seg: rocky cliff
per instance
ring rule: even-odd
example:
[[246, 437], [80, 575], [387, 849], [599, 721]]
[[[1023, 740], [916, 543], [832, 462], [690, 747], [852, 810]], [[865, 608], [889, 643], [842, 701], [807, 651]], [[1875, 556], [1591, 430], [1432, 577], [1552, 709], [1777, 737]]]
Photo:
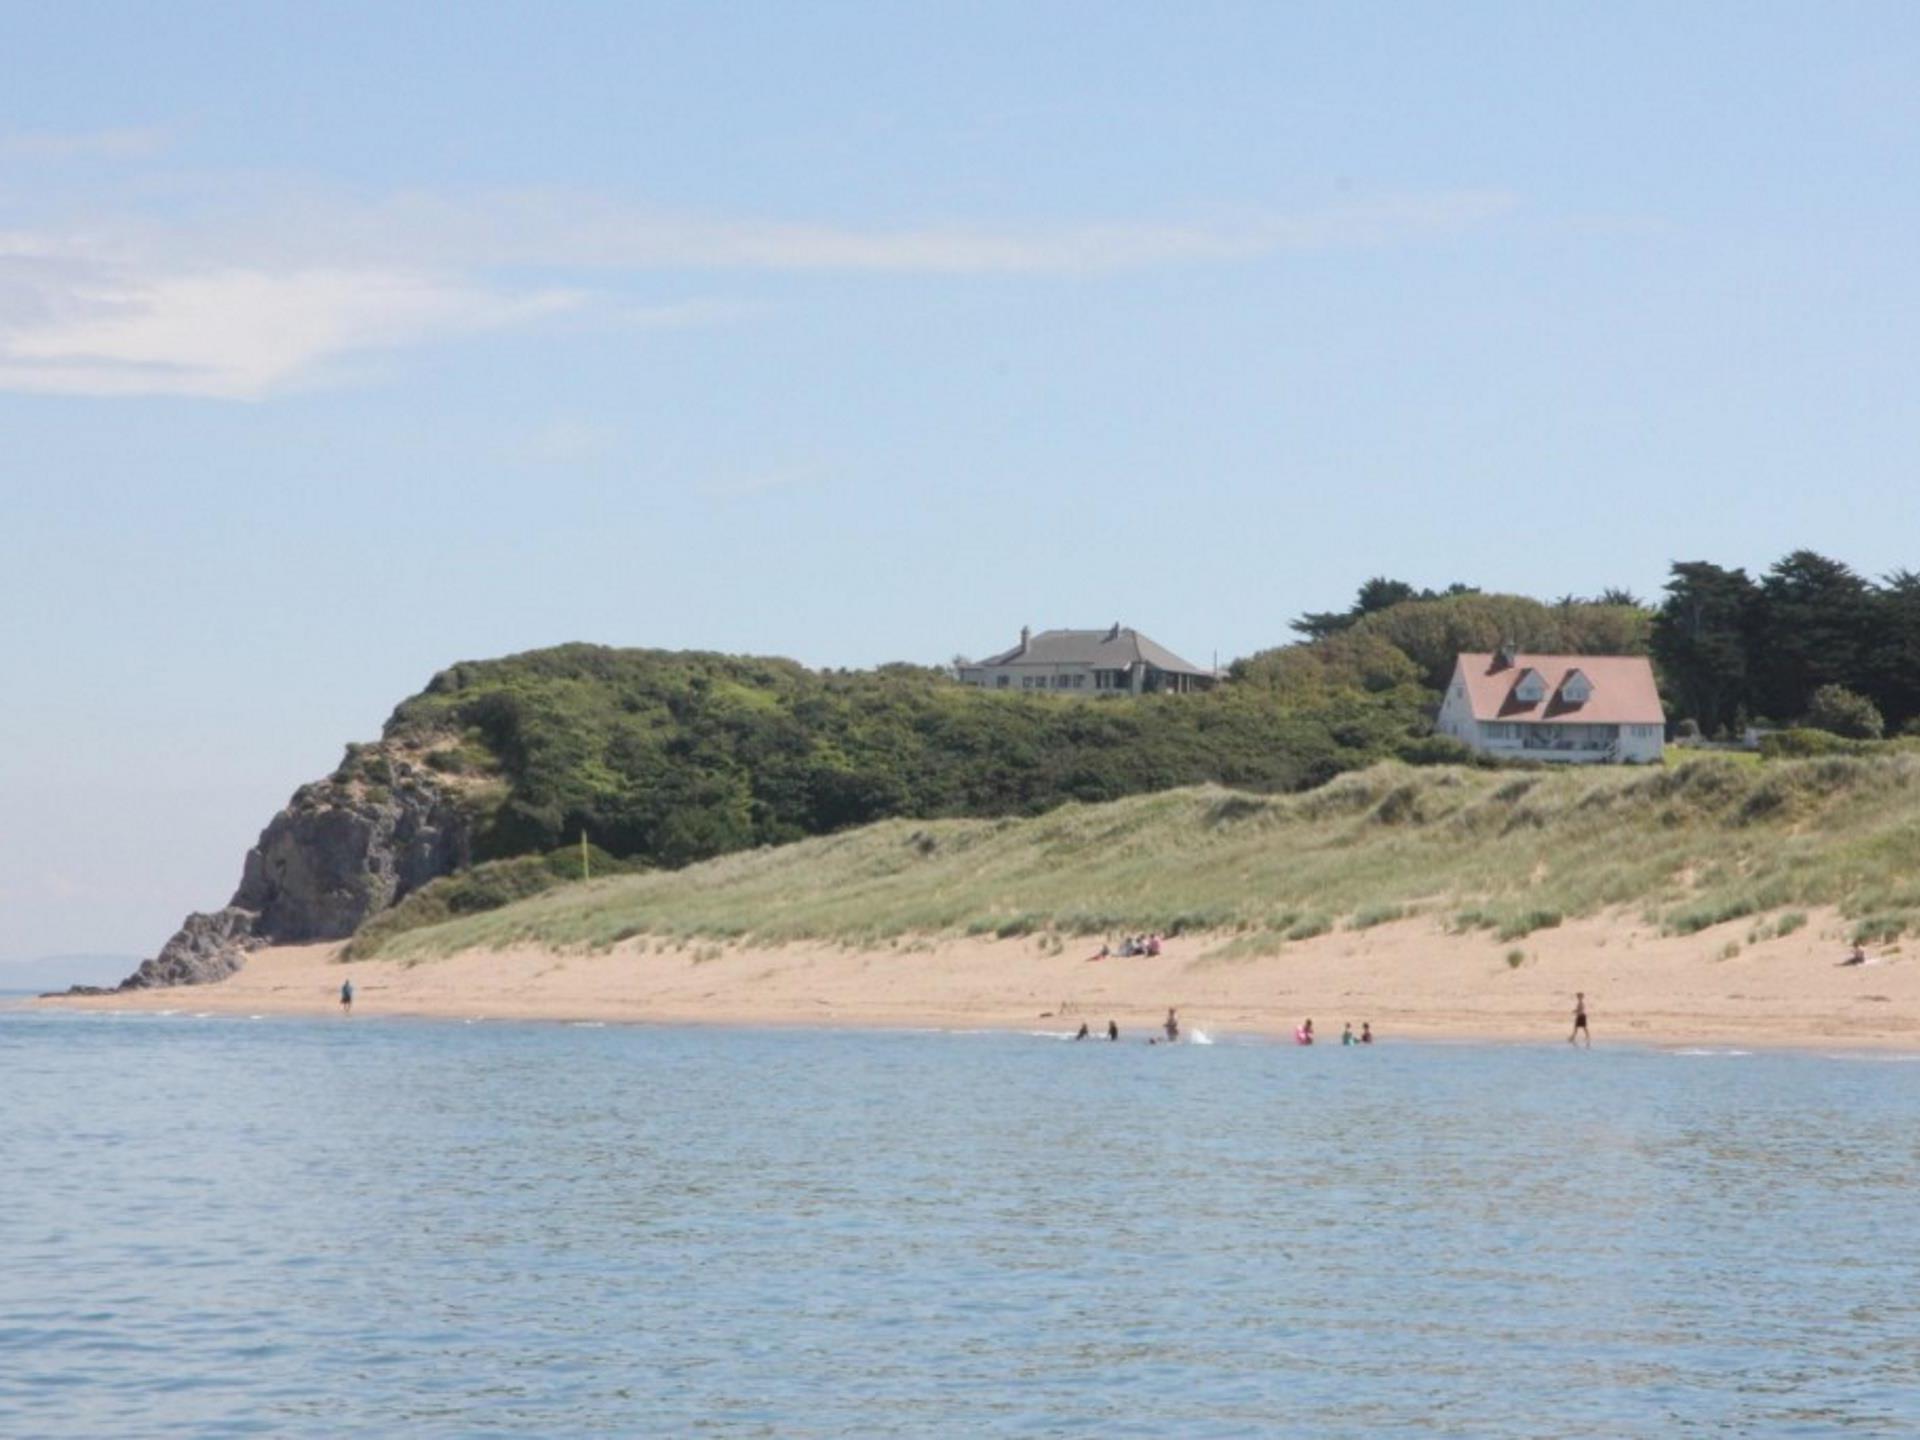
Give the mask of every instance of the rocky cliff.
[[215, 912], [191, 914], [156, 956], [147, 960], [119, 986], [120, 990], [211, 983], [240, 969], [248, 952], [264, 945], [343, 939], [367, 919], [431, 880], [470, 864], [475, 813], [468, 790], [420, 762], [417, 751], [406, 753], [384, 747], [356, 747], [340, 770], [326, 780], [303, 786], [268, 825], [246, 858], [241, 884], [227, 906]]

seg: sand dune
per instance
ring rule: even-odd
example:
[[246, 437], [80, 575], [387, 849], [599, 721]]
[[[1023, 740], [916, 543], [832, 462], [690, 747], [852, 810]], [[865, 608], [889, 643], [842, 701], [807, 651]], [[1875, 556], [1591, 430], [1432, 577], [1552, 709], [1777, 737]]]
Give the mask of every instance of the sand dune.
[[209, 987], [42, 1003], [88, 1008], [264, 1014], [332, 1014], [343, 978], [354, 980], [359, 1015], [791, 1025], [1060, 1028], [1115, 1019], [1130, 1036], [1144, 1037], [1175, 1004], [1188, 1025], [1217, 1033], [1286, 1034], [1311, 1015], [1323, 1040], [1336, 1039], [1343, 1022], [1369, 1020], [1382, 1038], [1564, 1039], [1575, 989], [1587, 992], [1597, 1042], [1920, 1047], [1920, 960], [1891, 946], [1862, 967], [1842, 968], [1844, 923], [1818, 913], [1794, 935], [1746, 945], [1739, 922], [1686, 937], [1663, 937], [1617, 919], [1574, 922], [1509, 946], [1479, 934], [1455, 935], [1422, 918], [1290, 943], [1280, 955], [1233, 959], [1222, 936], [1176, 936], [1160, 957], [1087, 961], [1091, 943], [943, 938], [866, 951], [813, 943], [775, 948], [637, 940], [600, 953], [560, 953], [519, 949], [416, 962], [339, 962], [337, 945], [262, 950], [231, 980]]

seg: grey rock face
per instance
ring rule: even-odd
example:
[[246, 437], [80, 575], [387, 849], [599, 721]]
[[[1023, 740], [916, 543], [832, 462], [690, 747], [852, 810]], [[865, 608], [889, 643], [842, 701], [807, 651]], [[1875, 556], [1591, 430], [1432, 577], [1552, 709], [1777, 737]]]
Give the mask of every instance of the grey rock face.
[[471, 830], [460, 809], [435, 787], [415, 780], [396, 789], [348, 789], [330, 781], [301, 788], [287, 808], [272, 820], [247, 858], [243, 878], [231, 904], [257, 912], [256, 934], [281, 944], [346, 938], [366, 919], [431, 880], [465, 865], [470, 860]]
[[192, 913], [156, 957], [145, 961], [119, 988], [129, 990], [210, 983], [224, 979], [242, 966], [246, 952], [266, 942], [255, 933], [256, 915], [251, 911], [232, 905], [214, 913]]
[[119, 988], [130, 989], [212, 983], [241, 968], [247, 952], [267, 944], [334, 940], [350, 936], [363, 921], [431, 880], [471, 863], [472, 825], [467, 814], [426, 769], [401, 761], [391, 766], [392, 786], [331, 779], [302, 787], [267, 827], [246, 859], [241, 884], [229, 905], [218, 912], [192, 914], [157, 956], [144, 962]]

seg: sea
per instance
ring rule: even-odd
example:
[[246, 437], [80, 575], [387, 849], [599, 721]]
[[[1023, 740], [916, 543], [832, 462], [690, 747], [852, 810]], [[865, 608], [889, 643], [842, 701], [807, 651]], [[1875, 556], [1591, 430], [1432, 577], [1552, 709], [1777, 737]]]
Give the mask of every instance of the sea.
[[1908, 1056], [1397, 1043], [1311, 1049], [1217, 1035], [1213, 1044], [1080, 1043], [1046, 1033], [854, 1032], [201, 1016], [188, 991], [170, 1016], [0, 1010], [0, 1428], [4, 1436], [1886, 1436], [1920, 1434], [1920, 1067]]

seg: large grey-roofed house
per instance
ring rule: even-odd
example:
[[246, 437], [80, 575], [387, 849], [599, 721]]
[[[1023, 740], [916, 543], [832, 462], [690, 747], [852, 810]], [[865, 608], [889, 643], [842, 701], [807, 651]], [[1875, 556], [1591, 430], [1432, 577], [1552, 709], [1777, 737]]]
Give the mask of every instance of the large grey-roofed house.
[[1194, 665], [1136, 631], [1115, 623], [1111, 628], [1088, 630], [1058, 629], [1035, 633], [1023, 626], [1019, 645], [999, 654], [958, 666], [958, 678], [964, 683], [992, 689], [1048, 690], [1105, 694], [1182, 693], [1212, 688], [1217, 678], [1214, 672]]

